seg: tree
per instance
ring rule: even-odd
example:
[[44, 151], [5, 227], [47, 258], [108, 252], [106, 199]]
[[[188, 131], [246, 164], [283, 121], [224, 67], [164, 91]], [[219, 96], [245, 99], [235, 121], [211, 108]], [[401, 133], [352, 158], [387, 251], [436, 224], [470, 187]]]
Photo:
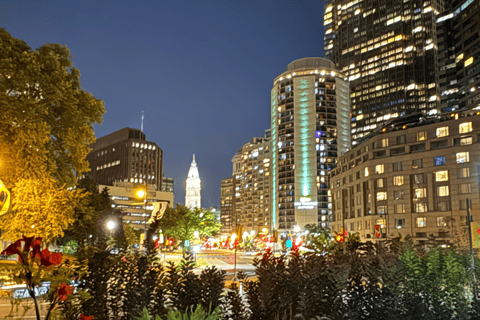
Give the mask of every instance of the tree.
[[325, 252], [330, 250], [333, 244], [331, 240], [331, 235], [330, 230], [326, 228], [321, 228], [317, 226], [319, 225], [313, 224], [308, 224], [303, 227], [308, 231], [306, 238], [307, 245], [305, 246], [309, 249], [314, 250], [317, 252]]
[[23, 179], [14, 185], [13, 192], [16, 196], [14, 199], [13, 211], [4, 215], [1, 220], [0, 224], [5, 231], [3, 238], [13, 240], [21, 235], [34, 236], [40, 236], [47, 242], [58, 236], [63, 236], [65, 230], [74, 220], [75, 206], [83, 200], [85, 196], [77, 190], [69, 191], [51, 176], [45, 174], [37, 179], [27, 180]]
[[167, 208], [163, 218], [159, 222], [159, 227], [165, 235], [182, 241], [189, 240], [193, 240], [195, 231], [198, 231], [200, 237], [205, 237], [214, 235], [220, 230], [221, 225], [217, 220], [212, 212], [203, 209], [195, 208], [192, 210], [184, 206], [177, 204], [175, 208]]
[[[82, 195], [75, 191], [68, 193], [66, 188], [75, 186], [76, 174], [90, 171], [86, 156], [89, 151], [89, 145], [94, 142], [93, 124], [101, 122], [104, 111], [103, 102], [81, 88], [79, 70], [73, 67], [72, 58], [68, 47], [58, 44], [46, 44], [34, 50], [23, 41], [12, 37], [5, 29], [0, 28], [0, 111], [0, 162], [0, 177], [12, 194], [13, 210], [0, 218], [0, 228], [7, 230], [8, 237], [12, 239], [31, 228], [28, 233], [48, 239], [62, 234], [64, 229], [72, 222], [73, 209], [81, 199]], [[52, 228], [46, 228], [49, 223], [55, 224]], [[39, 228], [43, 221], [45, 228]]]

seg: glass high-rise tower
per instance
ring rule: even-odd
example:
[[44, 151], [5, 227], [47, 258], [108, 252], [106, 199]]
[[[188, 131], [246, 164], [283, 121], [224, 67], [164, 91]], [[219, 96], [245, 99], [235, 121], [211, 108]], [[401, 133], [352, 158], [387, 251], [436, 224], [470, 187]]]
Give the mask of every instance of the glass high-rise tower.
[[352, 126], [352, 135], [353, 145], [357, 144], [363, 137], [380, 128], [390, 119], [419, 112], [429, 115], [436, 115], [439, 111], [439, 104], [436, 17], [444, 9], [443, 1], [439, 0], [327, 0], [324, 13], [325, 41], [325, 54], [332, 59], [339, 70], [345, 73], [351, 84]]
[[283, 231], [291, 230], [296, 226], [302, 227], [307, 224], [317, 224], [328, 228], [331, 212], [331, 195], [329, 189], [328, 172], [336, 166], [336, 157], [350, 149], [350, 120], [349, 85], [344, 74], [336, 70], [332, 62], [323, 58], [302, 58], [289, 64], [286, 71], [275, 78], [271, 94], [271, 182], [272, 198], [271, 221], [272, 229]]

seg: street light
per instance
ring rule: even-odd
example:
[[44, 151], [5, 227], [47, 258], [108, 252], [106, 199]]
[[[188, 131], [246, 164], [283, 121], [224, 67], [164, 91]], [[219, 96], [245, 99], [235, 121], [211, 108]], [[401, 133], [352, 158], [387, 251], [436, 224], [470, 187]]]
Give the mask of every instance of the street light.
[[111, 237], [113, 233], [113, 229], [115, 229], [116, 225], [115, 221], [111, 220], [109, 220], [106, 225], [107, 229], [110, 231], [110, 235]]
[[143, 212], [144, 218], [144, 226], [145, 242], [146, 240], [146, 231], [147, 226], [146, 221], [147, 212], [146, 214], [147, 208], [146, 209], [147, 203], [147, 191], [145, 187], [145, 190], [141, 189], [137, 190], [136, 194], [138, 198], [143, 198], [144, 200], [144, 214]]
[[297, 224], [294, 228], [294, 232], [298, 233], [299, 231], [300, 233], [301, 229]]

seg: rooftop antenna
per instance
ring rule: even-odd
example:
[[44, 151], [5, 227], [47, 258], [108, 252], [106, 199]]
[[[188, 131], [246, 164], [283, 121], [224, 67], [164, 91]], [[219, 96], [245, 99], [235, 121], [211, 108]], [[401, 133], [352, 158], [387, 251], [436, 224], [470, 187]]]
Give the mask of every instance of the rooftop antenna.
[[143, 134], [143, 127], [144, 115], [144, 111], [142, 111], [141, 126], [141, 131]]

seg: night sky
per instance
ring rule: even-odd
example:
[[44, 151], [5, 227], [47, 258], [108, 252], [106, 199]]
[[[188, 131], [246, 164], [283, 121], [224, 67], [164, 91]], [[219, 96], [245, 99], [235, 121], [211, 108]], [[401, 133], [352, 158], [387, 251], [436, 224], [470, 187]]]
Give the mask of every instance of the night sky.
[[184, 184], [192, 158], [195, 153], [202, 183], [202, 206], [220, 205], [220, 180], [231, 176], [232, 168], [231, 159], [235, 152], [255, 136], [262, 136], [270, 124], [270, 92], [274, 78], [284, 71], [291, 61], [305, 57], [323, 56], [323, 0], [264, 0], [144, 1], [140, 0], [132, 1], [43, 1], [0, 1], [0, 27], [4, 27], [13, 36], [24, 40], [34, 49], [48, 42], [66, 44], [72, 53], [74, 64], [80, 71], [82, 87], [104, 101], [106, 110], [102, 125], [95, 125], [96, 136], [100, 137], [124, 127], [140, 128], [142, 109], [145, 113], [144, 130], [148, 140], [156, 142], [164, 151], [164, 176], [175, 178], [175, 202], [184, 204]]

